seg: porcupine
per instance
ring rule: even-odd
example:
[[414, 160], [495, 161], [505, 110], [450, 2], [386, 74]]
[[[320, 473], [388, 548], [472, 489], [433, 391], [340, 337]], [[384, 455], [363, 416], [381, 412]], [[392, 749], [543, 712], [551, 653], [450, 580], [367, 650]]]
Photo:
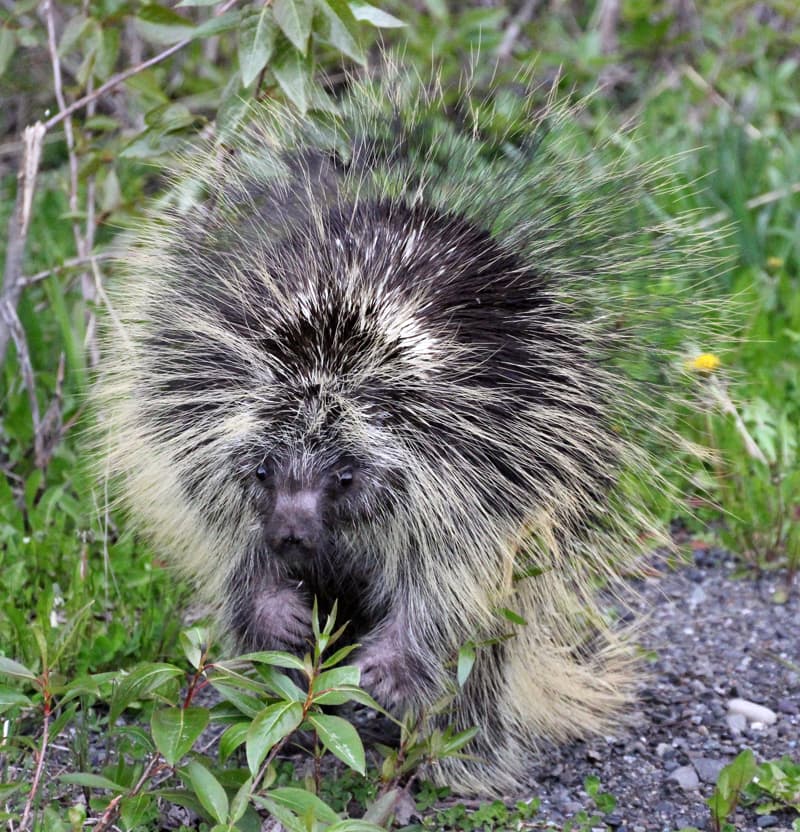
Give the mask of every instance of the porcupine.
[[[629, 698], [632, 686], [629, 653], [604, 623], [593, 590], [597, 574], [611, 580], [630, 559], [641, 520], [618, 494], [628, 472], [650, 470], [637, 441], [637, 420], [650, 419], [647, 390], [626, 376], [624, 354], [651, 348], [638, 335], [639, 306], [619, 300], [634, 281], [679, 280], [696, 242], [677, 221], [658, 227], [643, 207], [664, 181], [658, 168], [610, 161], [574, 138], [575, 106], [523, 104], [528, 123], [488, 138], [480, 129], [491, 102], [445, 118], [440, 96], [393, 76], [382, 84], [353, 81], [337, 115], [322, 122], [299, 118], [278, 104], [265, 105], [238, 135], [189, 156], [167, 207], [156, 209], [128, 243], [120, 286], [111, 294], [119, 328], [112, 328], [98, 391], [110, 462], [133, 523], [192, 578], [242, 648], [306, 650], [313, 598], [327, 611], [337, 598], [367, 690], [391, 710], [425, 709], [452, 686], [454, 659], [464, 642], [478, 643], [476, 661], [448, 716], [457, 727], [479, 726], [469, 759], [448, 760], [431, 774], [463, 791], [491, 792], [515, 787], [529, 749], [607, 728]], [[527, 621], [521, 627], [499, 612], [508, 608]]]

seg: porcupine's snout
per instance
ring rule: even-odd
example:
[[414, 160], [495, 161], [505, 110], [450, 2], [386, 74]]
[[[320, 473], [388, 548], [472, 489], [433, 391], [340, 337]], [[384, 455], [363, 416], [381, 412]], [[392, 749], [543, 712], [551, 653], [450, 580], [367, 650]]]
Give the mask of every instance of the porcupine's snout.
[[322, 511], [322, 492], [318, 489], [301, 488], [280, 490], [275, 494], [272, 512], [267, 521], [265, 530], [267, 541], [272, 551], [279, 557], [291, 562], [301, 561], [314, 555], [320, 547], [323, 534]]

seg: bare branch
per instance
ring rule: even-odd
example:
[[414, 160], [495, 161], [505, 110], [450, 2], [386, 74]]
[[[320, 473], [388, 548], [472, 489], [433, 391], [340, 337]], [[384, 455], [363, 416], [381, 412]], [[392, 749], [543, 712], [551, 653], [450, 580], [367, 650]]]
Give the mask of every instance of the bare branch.
[[20, 283], [25, 287], [29, 287], [63, 271], [76, 268], [80, 268], [86, 265], [90, 265], [96, 261], [102, 261], [111, 259], [115, 256], [110, 252], [98, 252], [84, 258], [71, 258], [56, 266], [21, 278]]
[[[75, 101], [45, 122], [45, 129], [48, 130], [55, 126], [78, 110], [86, 106], [129, 78], [161, 62], [182, 49], [191, 42], [193, 38], [186, 38], [171, 46], [162, 52], [143, 62], [127, 69], [113, 77], [92, 92]], [[215, 12], [215, 16], [219, 16], [234, 6], [238, 0], [226, 0]]]
[[24, 329], [16, 313], [16, 308], [4, 304], [2, 310], [4, 322], [7, 326], [14, 341], [17, 352], [17, 357], [24, 385], [28, 394], [29, 403], [34, 431], [34, 448], [37, 467], [44, 457], [41, 432], [41, 422], [36, 390], [34, 373]]
[[526, 0], [525, 4], [520, 8], [507, 27], [502, 41], [497, 52], [497, 58], [498, 62], [505, 62], [511, 57], [515, 43], [524, 25], [530, 21], [535, 13], [541, 0]]
[[27, 235], [29, 228], [34, 191], [41, 155], [42, 144], [46, 129], [42, 123], [38, 122], [23, 131], [23, 150], [18, 175], [16, 200], [15, 207], [8, 224], [8, 239], [4, 272], [3, 292], [0, 298], [0, 364], [2, 364], [14, 322], [17, 321], [16, 309], [24, 284], [22, 280], [22, 269]]

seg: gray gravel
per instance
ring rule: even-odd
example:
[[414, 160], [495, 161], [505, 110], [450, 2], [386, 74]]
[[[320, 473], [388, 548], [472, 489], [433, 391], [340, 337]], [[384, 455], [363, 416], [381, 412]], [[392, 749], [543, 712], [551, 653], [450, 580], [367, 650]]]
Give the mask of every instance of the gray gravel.
[[[759, 761], [789, 756], [800, 761], [800, 590], [796, 587], [787, 605], [776, 605], [770, 599], [783, 575], [773, 574], [761, 579], [736, 579], [733, 565], [721, 550], [697, 549], [693, 565], [675, 570], [656, 557], [652, 576], [636, 585], [639, 595], [625, 615], [641, 626], [639, 641], [651, 659], [646, 665], [649, 673], [628, 728], [610, 736], [555, 749], [534, 766], [526, 792], [543, 800], [538, 819], [551, 821], [559, 827], [579, 809], [593, 806], [582, 787], [586, 776], [600, 777], [602, 789], [617, 797], [617, 808], [598, 828], [630, 832], [674, 832], [687, 825], [711, 830], [710, 813], [704, 802], [711, 793], [720, 769], [743, 749], [751, 748]], [[776, 832], [789, 831], [793, 818], [786, 812], [762, 819], [747, 809], [734, 818], [737, 831], [769, 828]], [[740, 714], [729, 714], [728, 703], [734, 697], [767, 707], [777, 718], [771, 725]]]

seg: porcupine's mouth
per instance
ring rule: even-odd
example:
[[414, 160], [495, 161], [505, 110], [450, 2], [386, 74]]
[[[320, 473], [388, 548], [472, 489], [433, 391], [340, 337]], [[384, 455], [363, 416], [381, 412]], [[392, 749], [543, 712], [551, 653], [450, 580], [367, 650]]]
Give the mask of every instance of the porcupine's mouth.
[[287, 541], [277, 546], [272, 547], [274, 554], [287, 566], [294, 571], [302, 572], [302, 567], [313, 561], [317, 554], [316, 550], [306, 545], [300, 541]]

